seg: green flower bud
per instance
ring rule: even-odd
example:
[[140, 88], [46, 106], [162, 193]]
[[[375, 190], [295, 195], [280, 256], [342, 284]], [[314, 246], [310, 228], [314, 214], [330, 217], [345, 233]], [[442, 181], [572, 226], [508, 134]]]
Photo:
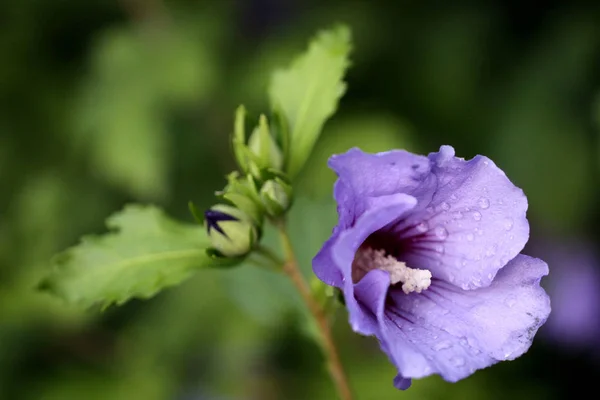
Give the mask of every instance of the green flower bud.
[[251, 251], [258, 238], [257, 229], [247, 214], [234, 207], [226, 205], [216, 205], [204, 212], [205, 220], [205, 224], [212, 246], [223, 255], [227, 257], [235, 257], [245, 255]]
[[245, 124], [246, 114], [245, 107], [240, 106], [236, 111], [232, 144], [235, 157], [244, 174], [250, 174], [260, 181], [268, 179], [265, 171], [269, 170], [274, 171], [281, 171], [284, 163], [284, 155], [272, 133], [278, 134], [279, 140], [286, 137], [280, 131], [282, 130], [278, 118], [276, 121], [275, 132], [271, 132], [269, 124], [265, 115], [261, 115], [259, 119], [259, 124], [254, 129], [247, 142], [246, 139]]
[[248, 141], [248, 146], [251, 151], [256, 157], [261, 167], [277, 170], [281, 170], [283, 166], [283, 154], [275, 140], [271, 134], [266, 116], [261, 114], [259, 121], [259, 125], [255, 128]]
[[278, 216], [287, 211], [291, 203], [292, 191], [291, 186], [277, 178], [276, 179], [267, 181], [262, 187], [259, 193], [265, 209], [270, 216]]

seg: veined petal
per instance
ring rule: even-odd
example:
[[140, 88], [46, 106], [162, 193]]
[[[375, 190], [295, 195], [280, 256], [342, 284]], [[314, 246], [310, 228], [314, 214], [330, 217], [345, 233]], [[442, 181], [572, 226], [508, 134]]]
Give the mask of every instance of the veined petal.
[[335, 171], [339, 178], [336, 183], [334, 193], [340, 211], [340, 227], [345, 228], [351, 226], [368, 208], [367, 199], [377, 197], [403, 193], [411, 195], [417, 198], [419, 205], [428, 205], [435, 188], [435, 178], [431, 173], [430, 162], [426, 157], [414, 154], [401, 150], [396, 150], [375, 154], [366, 153], [356, 147], [342, 154], [332, 156], [328, 162], [329, 167]]
[[[439, 278], [465, 289], [474, 289], [490, 285], [496, 273], [523, 249], [529, 237], [529, 225], [526, 218], [527, 200], [522, 190], [515, 186], [497, 166], [488, 157], [478, 156], [468, 161], [454, 157], [454, 150], [449, 146], [442, 146], [440, 152], [429, 154], [433, 173], [437, 178], [437, 188], [428, 208], [412, 215], [392, 229], [404, 244], [401, 258], [413, 267], [430, 270], [435, 278]], [[415, 227], [423, 227], [419, 232]]]
[[404, 194], [394, 194], [392, 195], [366, 199], [365, 203], [368, 205], [368, 209], [358, 218], [353, 227], [342, 231], [330, 238], [313, 260], [313, 270], [318, 277], [325, 282], [343, 289], [347, 306], [350, 314], [350, 321], [354, 330], [358, 332], [370, 332], [370, 327], [363, 326], [361, 322], [364, 320], [364, 311], [358, 304], [354, 296], [354, 285], [352, 279], [352, 264], [357, 250], [368, 236], [396, 219], [401, 218], [416, 206], [417, 201], [414, 197]]
[[[361, 281], [354, 285], [354, 293], [358, 304], [362, 309], [362, 315], [363, 321], [360, 322], [363, 334], [380, 336], [378, 316], [384, 315], [385, 309], [386, 298], [390, 283], [390, 279], [389, 272], [375, 269], [369, 272]], [[394, 386], [401, 390], [407, 390], [411, 385], [411, 379], [403, 376], [399, 373], [394, 380]], [[386, 342], [380, 340], [380, 344], [383, 351], [390, 356], [390, 360], [395, 364], [396, 360], [392, 357]]]
[[417, 378], [439, 373], [447, 381], [456, 381], [465, 378], [478, 369], [484, 368], [499, 361], [517, 358], [528, 349], [537, 330], [546, 320], [550, 312], [549, 298], [539, 284], [541, 278], [548, 273], [548, 267], [543, 261], [520, 254], [505, 266], [498, 274], [490, 286], [470, 291], [461, 290], [443, 281], [437, 281], [427, 290], [420, 294], [413, 293], [408, 295], [395, 288], [389, 290], [384, 312], [377, 315], [380, 325], [379, 339], [385, 343], [382, 348], [387, 348], [402, 377]]

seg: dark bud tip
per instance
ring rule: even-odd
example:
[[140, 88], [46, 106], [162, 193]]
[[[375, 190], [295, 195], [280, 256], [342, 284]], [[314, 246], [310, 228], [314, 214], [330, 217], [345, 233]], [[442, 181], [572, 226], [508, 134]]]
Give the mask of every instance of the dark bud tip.
[[214, 229], [224, 236], [227, 237], [227, 236], [218, 223], [222, 221], [239, 221], [239, 219], [226, 213], [211, 209], [209, 209], [204, 212], [204, 216], [207, 224], [207, 232], [210, 234], [211, 229]]

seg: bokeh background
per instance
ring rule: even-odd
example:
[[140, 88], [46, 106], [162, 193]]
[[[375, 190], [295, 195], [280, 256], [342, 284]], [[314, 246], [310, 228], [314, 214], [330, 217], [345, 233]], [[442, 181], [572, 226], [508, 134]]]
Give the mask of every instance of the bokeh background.
[[370, 152], [398, 148], [424, 153], [435, 151], [442, 144], [453, 144], [459, 156], [489, 155], [529, 197], [532, 238], [525, 252], [548, 260], [552, 273], [543, 282], [552, 296], [554, 312], [525, 357], [481, 371], [454, 385], [435, 377], [416, 381], [407, 393], [392, 388], [394, 370], [373, 339], [352, 334], [343, 308], [336, 314], [335, 333], [358, 399], [561, 399], [572, 395], [575, 388], [594, 393], [600, 373], [600, 262], [598, 257], [599, 214], [600, 50], [600, 4], [592, 2], [464, 1], [450, 5], [434, 1], [254, 0], [236, 1], [84, 0], [22, 0], [0, 2], [0, 400], [334, 399], [319, 350], [310, 339], [296, 295], [282, 277], [248, 266], [228, 271], [206, 271], [148, 301], [136, 301], [102, 312], [77, 310], [32, 289], [54, 253], [76, 243], [81, 234], [104, 232], [104, 219], [130, 202], [155, 203], [183, 221], [193, 222], [186, 205], [189, 199], [206, 208], [234, 165], [228, 146], [235, 106], [243, 102], [252, 113], [267, 111], [266, 83], [273, 68], [286, 65], [316, 31], [342, 21], [352, 28], [355, 45], [347, 92], [335, 117], [329, 122], [297, 186], [298, 200], [290, 226], [305, 269], [310, 272], [310, 260], [337, 220], [330, 190], [335, 177], [325, 166], [327, 156], [357, 145]]

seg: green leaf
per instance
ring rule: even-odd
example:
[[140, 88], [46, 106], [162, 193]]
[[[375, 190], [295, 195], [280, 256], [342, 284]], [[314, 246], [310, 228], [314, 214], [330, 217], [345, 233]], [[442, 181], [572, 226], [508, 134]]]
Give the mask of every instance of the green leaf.
[[106, 222], [110, 232], [103, 235], [83, 237], [79, 244], [57, 255], [53, 260], [53, 271], [40, 283], [40, 289], [48, 291], [64, 299], [68, 302], [88, 307], [99, 303], [106, 307], [113, 303], [121, 304], [134, 297], [149, 298], [165, 288], [178, 284], [187, 278], [197, 269], [225, 263], [233, 263], [238, 260], [220, 260], [209, 255], [206, 250], [210, 246], [203, 227], [180, 223], [168, 217], [158, 208], [152, 206], [130, 205], [123, 210], [111, 216]]
[[273, 75], [269, 87], [269, 96], [273, 108], [281, 111], [288, 121], [290, 132], [290, 153], [286, 171], [293, 177], [299, 172], [309, 155], [327, 119], [335, 112], [339, 100], [345, 91], [347, 85], [343, 81], [344, 74], [349, 65], [348, 57], [351, 49], [351, 40], [349, 28], [343, 26], [339, 26], [331, 30], [322, 32], [311, 42], [307, 51], [293, 62], [289, 69], [276, 71]]

